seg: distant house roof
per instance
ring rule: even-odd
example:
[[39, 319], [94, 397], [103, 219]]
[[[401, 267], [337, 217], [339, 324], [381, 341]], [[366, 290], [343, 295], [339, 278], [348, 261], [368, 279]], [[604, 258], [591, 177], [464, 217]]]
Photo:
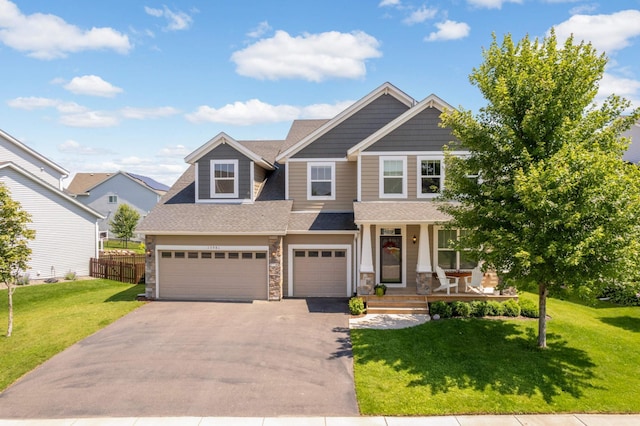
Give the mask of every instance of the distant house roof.
[[135, 181], [162, 196], [169, 188], [167, 185], [160, 183], [151, 178], [127, 172], [120, 171], [115, 173], [76, 173], [73, 179], [66, 190], [69, 193], [77, 195], [86, 194], [99, 185], [119, 174], [121, 174]]

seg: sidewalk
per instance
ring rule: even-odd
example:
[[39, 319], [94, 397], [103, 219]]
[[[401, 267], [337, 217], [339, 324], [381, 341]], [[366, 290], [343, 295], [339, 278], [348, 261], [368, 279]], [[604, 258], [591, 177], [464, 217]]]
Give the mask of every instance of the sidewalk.
[[187, 417], [145, 418], [94, 418], [46, 420], [42, 419], [24, 420], [0, 420], [0, 426], [34, 426], [38, 425], [55, 426], [353, 426], [541, 426], [635, 426], [640, 425], [640, 414], [622, 415], [579, 414], [560, 414], [556, 415], [509, 415], [411, 417], [252, 417]]

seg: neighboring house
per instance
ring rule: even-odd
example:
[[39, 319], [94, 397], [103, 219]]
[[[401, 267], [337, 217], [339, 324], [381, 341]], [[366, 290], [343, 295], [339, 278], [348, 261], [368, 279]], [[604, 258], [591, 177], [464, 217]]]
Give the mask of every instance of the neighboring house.
[[413, 291], [431, 282], [434, 264], [450, 270], [472, 269], [475, 265], [447, 246], [455, 233], [439, 227], [449, 218], [438, 210], [435, 198], [442, 189], [444, 178], [443, 146], [454, 140], [450, 130], [439, 127], [441, 111], [452, 107], [433, 94], [419, 102], [387, 82], [330, 120], [295, 120], [284, 141], [238, 141], [222, 132], [186, 157], [189, 168], [139, 226], [138, 231], [145, 234], [148, 253], [146, 280], [147, 297], [159, 299], [255, 299], [278, 300], [284, 297], [347, 297], [380, 283]]
[[60, 277], [70, 271], [80, 275], [89, 275], [90, 258], [97, 257], [98, 241], [98, 221], [104, 217], [94, 210], [77, 201], [62, 191], [62, 180], [69, 175], [68, 171], [30, 148], [8, 134], [0, 130], [0, 180], [8, 186], [12, 198], [21, 204], [23, 209], [31, 215], [32, 223], [27, 226], [36, 231], [35, 239], [29, 243], [32, 253], [27, 272], [31, 279], [43, 279]]
[[106, 218], [99, 223], [100, 232], [110, 231], [110, 223], [120, 204], [126, 204], [135, 209], [143, 219], [170, 187], [147, 177], [122, 171], [114, 173], [76, 173], [66, 190], [70, 194], [83, 204], [101, 213]]
[[623, 136], [631, 138], [631, 142], [628, 148], [623, 157], [627, 161], [632, 163], [639, 164], [640, 162], [640, 122], [638, 122], [633, 125], [631, 129], [623, 133]]

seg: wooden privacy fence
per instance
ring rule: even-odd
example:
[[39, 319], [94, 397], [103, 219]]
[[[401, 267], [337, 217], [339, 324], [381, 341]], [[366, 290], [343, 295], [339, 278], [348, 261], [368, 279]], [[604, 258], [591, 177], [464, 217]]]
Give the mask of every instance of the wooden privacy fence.
[[145, 271], [145, 255], [106, 255], [99, 258], [91, 258], [90, 263], [90, 276], [98, 278], [102, 278], [129, 283], [135, 284], [139, 283], [143, 280]]

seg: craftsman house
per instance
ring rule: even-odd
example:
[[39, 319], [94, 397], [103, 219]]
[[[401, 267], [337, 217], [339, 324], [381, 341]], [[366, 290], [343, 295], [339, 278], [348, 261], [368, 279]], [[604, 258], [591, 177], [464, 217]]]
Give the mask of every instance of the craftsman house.
[[450, 270], [472, 270], [476, 265], [448, 246], [457, 231], [445, 230], [440, 225], [449, 219], [438, 209], [435, 197], [442, 191], [445, 173], [443, 147], [454, 139], [449, 129], [439, 127], [441, 111], [453, 108], [434, 94], [418, 102], [390, 83], [385, 83], [330, 120], [294, 120], [285, 141], [239, 141], [224, 133], [219, 134], [186, 157], [189, 168], [139, 226], [138, 231], [145, 234], [148, 253], [146, 280], [147, 297], [159, 299], [253, 299], [278, 300], [284, 297], [347, 297], [356, 293], [365, 294], [377, 283], [415, 293], [430, 286], [435, 265]]

